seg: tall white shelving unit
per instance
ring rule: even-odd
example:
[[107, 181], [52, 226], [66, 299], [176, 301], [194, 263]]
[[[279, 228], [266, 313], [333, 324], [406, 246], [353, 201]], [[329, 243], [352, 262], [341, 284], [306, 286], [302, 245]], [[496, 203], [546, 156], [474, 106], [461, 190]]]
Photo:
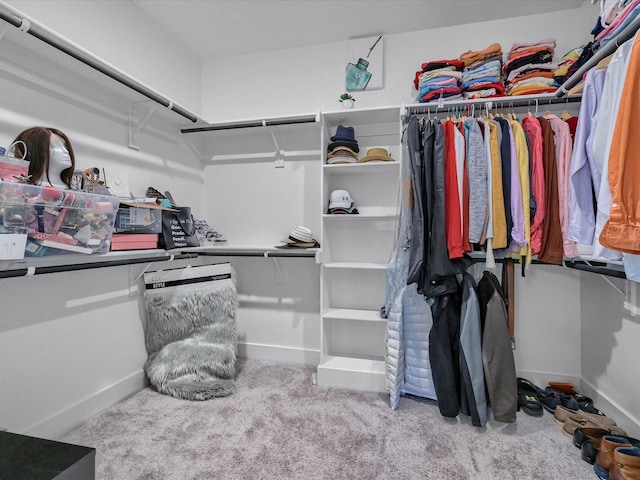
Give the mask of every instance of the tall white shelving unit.
[[[322, 246], [321, 273], [321, 348], [317, 377], [318, 384], [323, 385], [374, 391], [385, 391], [386, 320], [379, 315], [386, 296], [386, 269], [394, 243], [397, 229], [401, 155], [401, 134], [400, 107], [394, 107], [324, 113], [322, 121]], [[353, 126], [360, 150], [360, 157], [364, 156], [369, 148], [382, 147], [389, 151], [395, 161], [326, 165], [327, 146], [338, 125]], [[359, 211], [357, 215], [327, 215], [330, 192], [337, 189], [343, 189], [349, 192]]]

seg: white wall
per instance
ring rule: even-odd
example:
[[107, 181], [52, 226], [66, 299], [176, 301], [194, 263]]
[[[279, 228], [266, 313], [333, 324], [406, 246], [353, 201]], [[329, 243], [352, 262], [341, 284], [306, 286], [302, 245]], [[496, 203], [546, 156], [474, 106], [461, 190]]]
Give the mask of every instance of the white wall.
[[[204, 63], [202, 71], [203, 99], [203, 117], [210, 121], [225, 121], [249, 118], [260, 118], [310, 112], [336, 110], [340, 108], [338, 97], [345, 91], [345, 42], [338, 42], [300, 48], [220, 59]], [[382, 91], [356, 92], [356, 108], [416, 103], [413, 81], [415, 73], [425, 61], [447, 58], [456, 58], [468, 50], [481, 50], [495, 42], [501, 43], [505, 55], [515, 41], [533, 42], [546, 38], [557, 38], [556, 57], [560, 57], [569, 50], [589, 40], [589, 33], [598, 15], [597, 5], [547, 14], [384, 36], [385, 71]]]
[[[56, 438], [93, 415], [142, 388], [144, 384], [143, 366], [146, 356], [143, 333], [144, 316], [140, 309], [137, 276], [145, 264], [18, 278], [0, 279], [0, 366], [0, 425], [15, 432], [50, 438]], [[24, 48], [18, 31], [10, 27], [0, 42], [0, 145], [6, 146], [25, 128], [37, 125], [55, 126], [68, 135], [74, 148], [78, 168], [97, 166], [106, 170], [108, 179], [119, 173], [128, 175], [132, 193], [142, 196], [149, 185], [161, 191], [171, 190], [177, 200], [194, 207], [194, 213], [201, 212], [203, 183], [200, 162], [179, 134], [178, 125], [184, 123], [176, 114], [165, 110], [154, 114], [134, 137], [138, 150], [128, 148], [131, 105], [117, 93], [120, 89], [53, 50], [41, 46], [33, 49]], [[137, 54], [142, 58], [163, 58], [167, 64], [180, 65], [184, 62], [176, 48], [164, 48], [166, 39], [160, 35], [153, 44], [153, 31], [147, 29], [148, 40], [138, 45]], [[88, 2], [26, 2], [47, 9], [53, 5], [67, 26], [77, 25], [76, 8], [89, 14]], [[117, 43], [97, 34], [98, 29], [85, 28], [86, 40], [116, 47]], [[137, 107], [136, 122], [145, 116], [150, 107], [145, 103]], [[97, 22], [92, 24], [104, 25], [106, 34], [116, 22]], [[96, 15], [109, 2], [96, 2]], [[23, 45], [37, 44], [37, 40], [28, 37]], [[163, 80], [163, 76], [153, 73], [148, 78]], [[189, 95], [197, 88], [185, 88], [182, 93]], [[121, 51], [131, 53], [132, 49], [120, 46]], [[198, 104], [199, 93], [191, 101]], [[181, 260], [170, 266], [184, 265]], [[121, 6], [129, 2], [116, 2]]]
[[[625, 309], [625, 301], [637, 308], [640, 299], [637, 295], [640, 285], [634, 282], [612, 279], [613, 286], [597, 275], [583, 273], [581, 285], [582, 341], [582, 375], [585, 388], [594, 393], [604, 409], [618, 410], [628, 418], [630, 422], [621, 424], [628, 429], [628, 433], [637, 438], [640, 433], [640, 406], [638, 402], [640, 395], [640, 383], [637, 379], [638, 371], [640, 336], [640, 319]], [[635, 289], [636, 297], [624, 295], [628, 288]]]

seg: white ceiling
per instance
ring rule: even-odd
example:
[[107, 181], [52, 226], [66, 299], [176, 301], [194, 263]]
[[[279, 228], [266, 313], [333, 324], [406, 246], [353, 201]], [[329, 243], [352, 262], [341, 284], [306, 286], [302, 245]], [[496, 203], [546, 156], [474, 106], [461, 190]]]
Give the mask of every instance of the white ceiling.
[[392, 34], [562, 10], [580, 7], [586, 0], [130, 0], [196, 55], [202, 59], [232, 56], [336, 42], [363, 37]]

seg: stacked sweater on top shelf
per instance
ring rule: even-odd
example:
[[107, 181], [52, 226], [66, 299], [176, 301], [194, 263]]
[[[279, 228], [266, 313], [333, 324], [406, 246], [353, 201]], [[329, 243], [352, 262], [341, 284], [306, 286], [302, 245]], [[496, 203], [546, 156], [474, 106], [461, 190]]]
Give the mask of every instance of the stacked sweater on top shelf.
[[463, 62], [465, 67], [462, 73], [461, 84], [462, 95], [466, 99], [484, 98], [502, 96], [505, 94], [505, 87], [502, 81], [502, 70], [503, 64], [501, 44], [495, 43], [485, 49], [477, 52], [470, 51], [466, 52], [460, 56], [460, 60]]
[[438, 100], [439, 98], [452, 99], [456, 99], [461, 98], [461, 92], [459, 82], [462, 76], [463, 63], [457, 59], [439, 60], [427, 62], [421, 65], [421, 71], [416, 72], [414, 83], [415, 87], [418, 91], [418, 102], [423, 103]]
[[546, 39], [539, 42], [533, 43], [515, 42], [509, 52], [503, 70], [506, 77], [506, 94], [514, 96], [547, 93], [554, 93], [558, 86], [554, 78], [554, 73], [559, 66], [552, 62], [556, 43], [554, 39]]

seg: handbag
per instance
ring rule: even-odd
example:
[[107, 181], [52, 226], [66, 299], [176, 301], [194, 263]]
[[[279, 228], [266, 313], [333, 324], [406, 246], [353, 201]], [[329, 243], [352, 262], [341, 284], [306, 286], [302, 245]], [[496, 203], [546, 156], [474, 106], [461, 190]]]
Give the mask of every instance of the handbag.
[[159, 238], [159, 247], [168, 250], [179, 248], [192, 247], [200, 246], [196, 233], [196, 228], [193, 216], [191, 213], [191, 207], [173, 207], [173, 210], [162, 210], [162, 232]]

